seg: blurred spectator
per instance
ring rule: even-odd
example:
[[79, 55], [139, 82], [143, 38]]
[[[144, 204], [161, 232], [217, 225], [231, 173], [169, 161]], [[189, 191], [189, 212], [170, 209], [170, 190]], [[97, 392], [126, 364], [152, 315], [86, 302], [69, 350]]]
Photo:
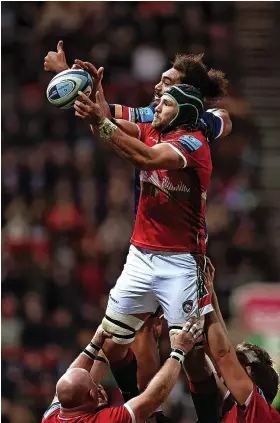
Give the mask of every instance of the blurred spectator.
[[[273, 278], [269, 246], [265, 244], [266, 227], [259, 214], [255, 189], [258, 185], [258, 147], [260, 135], [251, 120], [248, 106], [238, 96], [240, 68], [236, 56], [233, 25], [234, 3], [194, 2], [4, 2], [2, 6], [2, 100], [5, 106], [2, 110], [2, 229], [3, 240], [2, 277], [2, 418], [5, 423], [32, 423], [38, 420], [52, 399], [57, 378], [64, 372], [77, 350], [85, 346], [103, 315], [108, 293], [122, 269], [133, 225], [133, 170], [111, 150], [97, 142], [84, 123], [75, 118], [72, 111], [62, 111], [50, 106], [44, 95], [50, 76], [43, 71], [43, 58], [49, 50], [54, 50], [59, 39], [63, 39], [69, 65], [76, 58], [86, 59], [105, 67], [105, 89], [108, 100], [133, 106], [148, 104], [152, 96], [154, 84], [175, 53], [204, 52], [208, 66], [224, 68], [231, 83], [231, 94], [224, 105], [233, 115], [233, 134], [213, 147], [214, 171], [208, 197], [207, 218], [210, 238], [209, 254], [217, 263], [217, 287], [223, 313], [229, 318], [228, 296], [233, 287], [246, 282]], [[194, 414], [185, 383], [182, 378], [172, 393], [167, 406], [175, 422], [194, 423]], [[169, 343], [165, 336], [160, 344], [163, 358], [168, 355]]]

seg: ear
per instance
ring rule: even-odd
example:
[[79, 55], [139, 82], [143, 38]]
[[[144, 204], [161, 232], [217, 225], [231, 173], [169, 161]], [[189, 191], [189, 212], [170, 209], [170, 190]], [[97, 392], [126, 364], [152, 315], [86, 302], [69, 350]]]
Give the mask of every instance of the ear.
[[251, 366], [246, 366], [245, 369], [250, 378], [251, 378], [252, 373], [251, 368]]

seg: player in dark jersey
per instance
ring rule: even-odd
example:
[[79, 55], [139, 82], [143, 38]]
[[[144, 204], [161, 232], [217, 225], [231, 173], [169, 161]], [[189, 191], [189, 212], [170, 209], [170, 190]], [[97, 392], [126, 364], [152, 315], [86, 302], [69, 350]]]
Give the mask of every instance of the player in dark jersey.
[[[208, 261], [207, 276], [207, 286], [212, 295], [213, 312], [206, 316], [206, 330], [210, 353], [217, 370], [222, 377], [225, 384], [216, 376], [215, 378], [211, 369], [208, 364], [210, 360], [205, 360], [205, 355], [202, 344], [195, 347], [185, 360], [185, 366], [188, 376], [199, 423], [217, 422], [232, 423], [280, 423], [280, 414], [270, 405], [277, 394], [279, 383], [279, 377], [273, 366], [272, 359], [266, 351], [256, 345], [245, 343], [239, 344], [235, 351], [228, 338], [227, 331], [219, 307], [216, 295], [213, 288], [214, 268]], [[220, 402], [221, 407], [217, 406]]]
[[[182, 363], [186, 354], [192, 349], [194, 341], [193, 335], [183, 330], [171, 336], [172, 351], [169, 358], [145, 391], [139, 396], [122, 405], [114, 406], [109, 406], [105, 404], [107, 401], [106, 395], [102, 389], [98, 388], [97, 384], [98, 374], [92, 370], [96, 365], [95, 361], [107, 335], [100, 326], [97, 331], [91, 342], [77, 358], [66, 372], [59, 380], [56, 387], [56, 395], [52, 403], [44, 414], [42, 423], [57, 423], [61, 422], [74, 423], [140, 423], [146, 421], [155, 411], [160, 404], [165, 400], [175, 384], [180, 372]], [[198, 331], [196, 336], [201, 335]]]

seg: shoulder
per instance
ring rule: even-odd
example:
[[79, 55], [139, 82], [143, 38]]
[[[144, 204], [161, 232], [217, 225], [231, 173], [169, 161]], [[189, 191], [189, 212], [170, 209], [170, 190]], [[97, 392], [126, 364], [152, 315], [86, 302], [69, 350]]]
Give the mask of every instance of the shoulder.
[[203, 113], [202, 118], [201, 120], [206, 124], [210, 132], [209, 137], [210, 137], [210, 141], [214, 139], [219, 138], [223, 132], [224, 126], [224, 122], [222, 117], [214, 114], [212, 111], [207, 111]]
[[137, 125], [139, 129], [139, 138], [143, 140], [143, 138], [146, 138], [150, 136], [158, 136], [158, 134], [156, 130], [153, 127], [151, 123], [137, 123]]
[[96, 414], [96, 423], [100, 423], [105, 421], [108, 423], [135, 423], [135, 418], [133, 412], [128, 405], [125, 404], [124, 406], [112, 407], [106, 408], [100, 411]]
[[58, 401], [53, 403], [48, 407], [43, 416], [43, 422], [44, 422], [48, 421], [59, 413], [60, 409], [60, 401], [59, 403]]
[[243, 411], [245, 415], [252, 419], [258, 417], [259, 420], [256, 420], [256, 423], [264, 423], [271, 415], [271, 407], [267, 402], [262, 391], [258, 386], [254, 385], [253, 389], [251, 393], [245, 403], [242, 407], [237, 406], [238, 410]]
[[174, 134], [173, 139], [176, 143], [180, 144], [188, 153], [194, 153], [198, 151], [208, 151], [209, 150], [209, 146], [206, 138], [202, 132], [202, 131], [191, 132], [181, 131], [180, 132], [176, 134], [177, 133]]

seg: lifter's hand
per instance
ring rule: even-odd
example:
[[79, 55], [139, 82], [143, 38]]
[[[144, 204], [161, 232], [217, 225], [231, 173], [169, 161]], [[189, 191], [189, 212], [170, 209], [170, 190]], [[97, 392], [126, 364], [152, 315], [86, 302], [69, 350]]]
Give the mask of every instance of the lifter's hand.
[[64, 41], [60, 40], [57, 45], [57, 52], [52, 51], [48, 52], [47, 56], [44, 59], [44, 70], [47, 71], [53, 72], [57, 74], [65, 70], [69, 69], [69, 67], [66, 61], [66, 57], [63, 48], [63, 42]]
[[92, 337], [92, 342], [97, 346], [101, 348], [102, 348], [103, 344], [104, 344], [105, 340], [112, 337], [112, 335], [107, 332], [103, 329], [101, 325], [97, 328], [97, 330], [93, 338]]
[[75, 111], [75, 115], [83, 119], [89, 119], [91, 124], [94, 126], [100, 125], [104, 120], [106, 116], [101, 105], [101, 101], [99, 92], [96, 93], [96, 102], [91, 101], [84, 93], [78, 92], [80, 99], [75, 101], [74, 106]]
[[188, 353], [193, 347], [195, 343], [195, 341], [192, 333], [188, 333], [186, 326], [188, 324], [185, 324], [182, 330], [178, 333], [172, 333], [170, 334], [171, 348], [173, 349], [177, 349], [181, 350], [185, 353]]

